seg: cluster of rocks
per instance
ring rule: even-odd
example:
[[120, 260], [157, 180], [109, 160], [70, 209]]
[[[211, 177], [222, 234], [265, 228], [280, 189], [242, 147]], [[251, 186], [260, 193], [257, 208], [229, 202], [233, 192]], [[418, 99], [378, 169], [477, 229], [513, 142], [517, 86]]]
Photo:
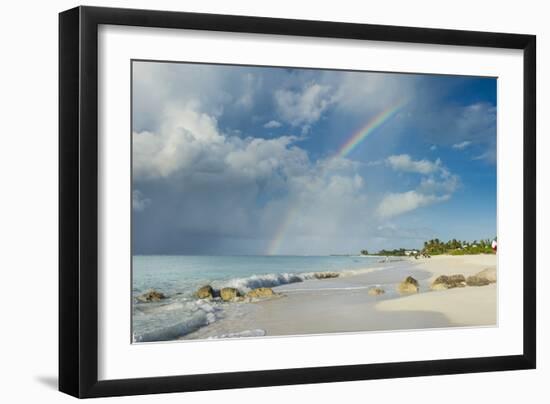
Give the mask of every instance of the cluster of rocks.
[[[219, 298], [225, 302], [230, 302], [249, 301], [279, 296], [279, 294], [274, 292], [271, 288], [264, 287], [256, 288], [244, 293], [233, 287], [226, 287], [219, 289], [215, 289], [210, 285], [204, 285], [195, 292], [195, 297], [202, 299], [210, 299]], [[146, 303], [157, 302], [166, 299], [166, 295], [153, 289], [151, 289], [135, 298], [139, 303]]]
[[[217, 290], [210, 285], [204, 285], [195, 292], [195, 296], [199, 299], [213, 299], [218, 298], [225, 302], [230, 302], [249, 301], [280, 296], [280, 294], [274, 292], [272, 288], [266, 287], [261, 287], [250, 290], [248, 292], [244, 293], [236, 288], [230, 287], [225, 287]], [[137, 301], [145, 303], [148, 302], [157, 302], [166, 298], [164, 294], [155, 290], [150, 290], [145, 293], [137, 297]], [[340, 273], [327, 271], [329, 272], [320, 272], [313, 274], [314, 278], [321, 280], [326, 279], [330, 279], [339, 277]], [[381, 294], [385, 292], [382, 290], [377, 292], [370, 292], [376, 294]]]
[[[200, 299], [210, 299], [219, 298], [225, 302], [239, 302], [270, 298], [281, 295], [275, 292], [274, 292], [272, 288], [266, 287], [261, 287], [250, 290], [245, 293], [242, 292], [236, 288], [230, 287], [226, 287], [219, 289], [215, 289], [210, 285], [204, 285], [196, 291], [195, 296]], [[321, 280], [326, 279], [336, 278], [340, 276], [340, 273], [336, 272], [319, 272], [312, 275], [317, 279]]]
[[[466, 277], [462, 274], [444, 275], [439, 276], [432, 282], [431, 287], [432, 290], [445, 290], [460, 287], [458, 288], [469, 286], [484, 286], [496, 282], [496, 268], [488, 268], [474, 275]], [[409, 276], [404, 280], [398, 284], [397, 289], [401, 294], [417, 293], [419, 290], [419, 284], [417, 280], [411, 276]], [[373, 292], [372, 294], [377, 294]]]
[[440, 276], [434, 280], [431, 286], [432, 290], [438, 290], [449, 289], [457, 287], [474, 286], [484, 286], [496, 282], [496, 268], [487, 268], [482, 271], [466, 278], [462, 275]]
[[158, 302], [166, 298], [164, 294], [153, 289], [151, 289], [141, 295], [136, 297], [136, 300], [143, 303], [156, 302]]
[[[253, 289], [243, 294], [238, 288], [226, 287], [219, 289], [215, 289], [210, 285], [206, 285], [201, 287], [195, 292], [195, 296], [200, 299], [210, 299], [219, 298], [225, 302], [242, 302], [275, 297], [280, 295], [268, 287], [261, 287]], [[496, 282], [496, 268], [488, 268], [474, 275], [466, 277], [462, 274], [446, 275], [441, 275], [434, 280], [431, 285], [431, 290], [445, 290], [459, 287], [474, 286], [484, 286]], [[404, 294], [418, 293], [419, 289], [419, 282], [411, 276], [408, 276], [396, 286], [399, 293]], [[166, 298], [164, 294], [155, 290], [149, 290], [136, 298], [140, 302], [158, 302]], [[338, 277], [340, 274], [336, 272], [321, 272], [314, 275], [318, 279], [328, 279]], [[385, 290], [379, 287], [370, 287], [367, 292], [370, 296], [378, 296], [384, 294]]]
[[213, 288], [211, 285], [205, 285], [197, 290], [195, 294], [198, 299], [208, 299], [219, 298], [225, 302], [249, 301], [255, 299], [269, 298], [279, 295], [270, 288], [262, 287], [253, 289], [245, 293], [243, 293], [236, 288], [230, 287], [225, 287], [218, 290]]

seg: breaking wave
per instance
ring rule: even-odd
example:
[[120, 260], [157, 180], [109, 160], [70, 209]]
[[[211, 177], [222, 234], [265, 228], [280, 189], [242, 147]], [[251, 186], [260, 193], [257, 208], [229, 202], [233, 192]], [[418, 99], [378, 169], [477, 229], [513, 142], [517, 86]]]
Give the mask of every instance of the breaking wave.
[[288, 284], [302, 282], [307, 280], [326, 279], [356, 275], [376, 271], [384, 268], [382, 267], [370, 267], [372, 268], [350, 270], [338, 271], [307, 272], [301, 273], [275, 273], [260, 275], [254, 275], [243, 278], [236, 278], [225, 281], [213, 282], [214, 286], [219, 288], [226, 287], [232, 287], [244, 292], [257, 288], [264, 287], [275, 287]]

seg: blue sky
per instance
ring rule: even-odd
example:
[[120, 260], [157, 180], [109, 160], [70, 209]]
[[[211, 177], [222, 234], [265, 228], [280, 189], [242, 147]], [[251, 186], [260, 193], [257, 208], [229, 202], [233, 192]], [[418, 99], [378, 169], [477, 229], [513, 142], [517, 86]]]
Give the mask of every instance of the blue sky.
[[[133, 247], [136, 254], [318, 254], [355, 253], [364, 248], [374, 251], [384, 248], [419, 247], [428, 238], [477, 240], [496, 236], [496, 78], [387, 73], [148, 62], [133, 62]], [[393, 111], [346, 153], [338, 153], [352, 137], [389, 110]]]

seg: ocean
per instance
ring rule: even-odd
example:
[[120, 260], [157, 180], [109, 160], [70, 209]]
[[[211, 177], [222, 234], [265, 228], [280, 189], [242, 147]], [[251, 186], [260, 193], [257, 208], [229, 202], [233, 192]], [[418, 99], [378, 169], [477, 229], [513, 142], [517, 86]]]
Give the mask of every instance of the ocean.
[[[243, 292], [259, 287], [277, 287], [278, 291], [292, 290], [298, 288], [330, 287], [330, 281], [317, 281], [315, 274], [323, 272], [339, 272], [341, 277], [361, 273], [367, 273], [381, 268], [379, 262], [382, 257], [350, 256], [177, 256], [173, 255], [151, 256], [138, 255], [133, 257], [132, 279], [133, 311], [132, 316], [133, 342], [165, 341], [179, 339], [199, 329], [210, 325], [226, 316], [228, 310], [243, 310], [242, 315], [246, 315], [245, 304], [235, 304], [195, 299], [194, 294], [199, 287], [209, 284], [215, 288], [234, 287]], [[150, 289], [154, 289], [165, 294], [168, 298], [156, 303], [140, 303], [135, 298]], [[243, 330], [243, 336], [261, 335], [261, 330]]]

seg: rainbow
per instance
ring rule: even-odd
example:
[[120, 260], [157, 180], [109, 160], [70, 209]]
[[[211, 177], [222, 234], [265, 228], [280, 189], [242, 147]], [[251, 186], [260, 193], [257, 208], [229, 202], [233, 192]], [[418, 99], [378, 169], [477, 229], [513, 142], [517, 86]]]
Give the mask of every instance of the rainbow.
[[395, 104], [385, 109], [371, 119], [344, 142], [340, 147], [334, 157], [344, 157], [348, 155], [372, 133], [395, 115], [407, 104], [407, 100], [402, 100]]
[[281, 222], [271, 241], [268, 246], [266, 253], [268, 255], [276, 255], [282, 242], [287, 229], [293, 221], [297, 214], [299, 210], [297, 206], [292, 206], [287, 212], [284, 218]]
[[[402, 100], [388, 107], [369, 120], [368, 122], [350, 136], [338, 149], [336, 153], [332, 158], [333, 159], [346, 157], [373, 132], [398, 113], [408, 102], [408, 100]], [[299, 210], [297, 205], [289, 209], [270, 242], [266, 251], [267, 255], [273, 255], [277, 253], [286, 233], [287, 229], [294, 220]]]

